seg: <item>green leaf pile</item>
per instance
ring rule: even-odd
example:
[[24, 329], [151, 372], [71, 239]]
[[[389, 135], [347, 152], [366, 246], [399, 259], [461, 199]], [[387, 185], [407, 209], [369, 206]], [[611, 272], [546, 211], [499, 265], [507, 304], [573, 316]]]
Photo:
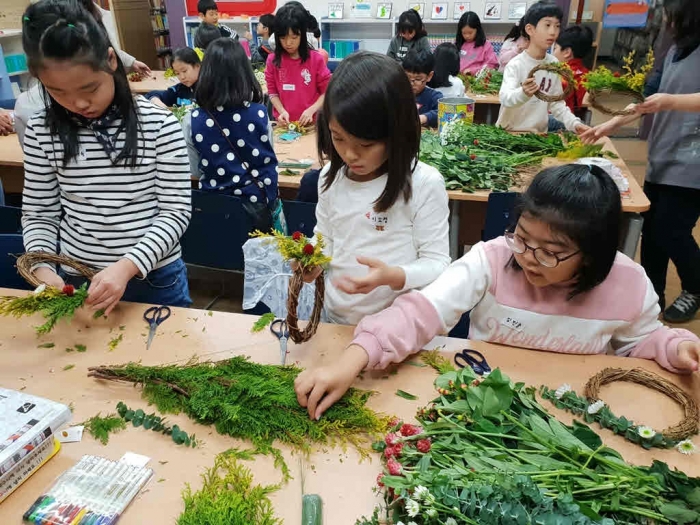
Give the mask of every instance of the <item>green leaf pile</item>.
[[526, 388], [523, 383], [514, 384], [497, 369], [484, 379], [476, 378], [470, 368], [443, 373], [434, 381], [439, 396], [417, 413], [419, 428], [397, 422], [383, 441], [374, 443], [373, 448], [381, 452], [385, 468], [379, 482], [387, 506], [378, 509], [372, 517], [358, 520], [357, 525], [374, 525], [386, 512], [389, 523], [503, 525], [509, 524], [576, 525], [598, 524], [700, 523], [700, 480], [670, 469], [665, 463], [654, 462], [651, 467], [637, 467], [626, 464], [618, 452], [603, 445], [599, 436], [584, 423], [563, 424], [547, 412], [535, 399], [535, 388]]

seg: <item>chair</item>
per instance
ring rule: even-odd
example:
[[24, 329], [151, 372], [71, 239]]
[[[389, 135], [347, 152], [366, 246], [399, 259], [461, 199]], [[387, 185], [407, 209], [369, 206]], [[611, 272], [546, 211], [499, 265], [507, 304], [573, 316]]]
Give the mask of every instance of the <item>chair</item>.
[[315, 212], [316, 204], [296, 201], [283, 201], [283, 206], [289, 233], [298, 231], [309, 237], [313, 236], [313, 231], [316, 224], [316, 219]]
[[16, 260], [13, 254], [20, 254], [24, 252], [24, 248], [22, 235], [14, 234], [0, 234], [0, 287], [30, 290], [31, 288], [26, 282], [18, 273], [15, 266]]
[[18, 208], [0, 205], [0, 234], [19, 234], [22, 232], [21, 219], [22, 214], [20, 208]]
[[2, 181], [0, 178], [0, 206], [5, 206], [5, 197], [4, 190], [2, 185]]
[[494, 239], [502, 235], [511, 224], [511, 214], [516, 202], [517, 196], [520, 194], [513, 192], [506, 192], [504, 193], [491, 193], [488, 200], [484, 228], [482, 232], [482, 241], [486, 241]]
[[184, 261], [188, 264], [216, 269], [239, 272], [243, 272], [244, 264], [242, 246], [248, 240], [252, 225], [242, 206], [242, 201], [237, 197], [193, 190], [192, 195], [192, 216], [188, 229], [181, 239], [181, 243]]

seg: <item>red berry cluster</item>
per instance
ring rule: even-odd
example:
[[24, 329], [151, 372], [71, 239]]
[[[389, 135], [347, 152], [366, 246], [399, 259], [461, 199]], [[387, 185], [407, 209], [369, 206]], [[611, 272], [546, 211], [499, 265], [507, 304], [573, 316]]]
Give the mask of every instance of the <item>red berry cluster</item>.
[[294, 241], [298, 241], [301, 239], [302, 235], [302, 233], [298, 231], [296, 231], [292, 234], [292, 238]]
[[67, 295], [67, 296], [71, 297], [74, 295], [75, 289], [73, 285], [68, 284], [64, 286], [62, 290], [63, 294]]

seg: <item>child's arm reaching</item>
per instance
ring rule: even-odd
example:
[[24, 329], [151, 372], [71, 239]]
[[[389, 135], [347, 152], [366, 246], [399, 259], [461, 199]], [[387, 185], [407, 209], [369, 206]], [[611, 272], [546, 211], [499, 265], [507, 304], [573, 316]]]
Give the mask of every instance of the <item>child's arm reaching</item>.
[[410, 355], [418, 351], [437, 335], [446, 331], [457, 323], [463, 313], [472, 309], [483, 297], [490, 284], [490, 269], [483, 243], [479, 243], [465, 256], [451, 265], [437, 280], [420, 292], [414, 291], [398, 297], [390, 307], [374, 315], [365, 317], [356, 328], [354, 341], [333, 364], [302, 372], [296, 379], [295, 388], [300, 404], [308, 409], [310, 417], [316, 419], [343, 395], [363, 368], [383, 369], [391, 363], [400, 363]]
[[[562, 100], [563, 101], [550, 102], [548, 108], [553, 117], [564, 124], [567, 130], [577, 133], [582, 133], [590, 128], [577, 117], [576, 117], [566, 104], [566, 102]], [[561, 81], [558, 77], [552, 84], [551, 95], [559, 95], [563, 93]]]
[[289, 124], [289, 116], [280, 99], [280, 87], [277, 81], [278, 69], [274, 64], [274, 54], [270, 54], [268, 57], [265, 70], [265, 79], [271, 104], [272, 104], [278, 114], [277, 119], [281, 124], [285, 125]]
[[617, 355], [634, 357], [654, 360], [663, 367], [674, 372], [692, 372], [697, 371], [700, 351], [700, 338], [687, 330], [681, 329], [672, 329], [665, 326], [658, 320], [660, 309], [658, 303], [658, 298], [649, 279], [644, 275], [644, 279], [646, 286], [641, 313], [638, 318], [623, 327], [613, 334], [611, 343]]
[[154, 104], [160, 107], [166, 108], [174, 106], [177, 104], [177, 95], [175, 89], [175, 85], [168, 88], [169, 89], [158, 91], [152, 91], [146, 94], [146, 98]]

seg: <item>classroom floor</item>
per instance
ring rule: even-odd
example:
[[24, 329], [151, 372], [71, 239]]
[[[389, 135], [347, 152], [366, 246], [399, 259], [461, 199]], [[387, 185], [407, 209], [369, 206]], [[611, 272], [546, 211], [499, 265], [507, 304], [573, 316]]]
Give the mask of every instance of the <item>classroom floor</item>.
[[[217, 272], [201, 271], [194, 269], [190, 274], [190, 289], [195, 308], [203, 308], [208, 307], [213, 310], [231, 312], [242, 312], [242, 301], [243, 279], [242, 274], [224, 274]], [[647, 162], [647, 145], [645, 141], [635, 138], [613, 139], [615, 146], [637, 180], [642, 186], [644, 179]], [[666, 296], [668, 305], [680, 294], [680, 282], [674, 266], [670, 264]], [[700, 313], [692, 322], [675, 326], [687, 329], [700, 336]], [[695, 230], [695, 237], [700, 242], [700, 223]], [[209, 304], [216, 299], [213, 305]]]

